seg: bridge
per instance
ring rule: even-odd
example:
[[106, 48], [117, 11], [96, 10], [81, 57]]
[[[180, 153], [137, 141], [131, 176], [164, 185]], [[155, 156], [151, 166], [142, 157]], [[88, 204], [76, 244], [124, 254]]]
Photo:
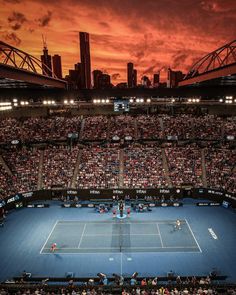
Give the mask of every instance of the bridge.
[[[51, 69], [50, 69], [37, 58], [23, 51], [1, 41], [0, 42], [0, 88], [51, 88], [66, 89], [67, 85], [66, 81], [57, 78]], [[42, 74], [42, 68], [47, 69], [48, 74]]]
[[230, 85], [236, 85], [236, 39], [225, 45], [206, 55], [199, 60], [191, 67], [189, 71], [184, 78], [183, 81], [179, 82], [179, 86], [197, 86], [206, 84], [207, 85], [211, 84], [212, 85], [221, 85], [225, 86]]

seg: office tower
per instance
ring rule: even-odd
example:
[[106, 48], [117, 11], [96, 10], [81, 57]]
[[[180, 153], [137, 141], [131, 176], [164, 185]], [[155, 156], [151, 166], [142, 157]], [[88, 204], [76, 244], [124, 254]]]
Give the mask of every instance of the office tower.
[[98, 70], [94, 70], [93, 73], [93, 88], [98, 89], [99, 87], [99, 77], [103, 74], [102, 71]]
[[148, 88], [151, 86], [151, 82], [149, 78], [147, 76], [143, 76], [141, 79], [141, 83], [143, 87]]
[[168, 69], [167, 84], [167, 88], [174, 88], [178, 86], [179, 81], [181, 81], [183, 79], [184, 75], [181, 71], [172, 71], [169, 67]]
[[61, 56], [60, 56], [56, 54], [56, 56], [55, 54], [52, 58], [53, 64], [53, 71], [56, 76], [58, 79], [62, 79], [62, 69], [61, 60]]
[[135, 69], [133, 69], [133, 87], [137, 87], [137, 70]]
[[71, 89], [81, 89], [82, 83], [81, 84], [82, 77], [81, 79], [82, 73], [82, 68], [81, 63], [77, 63], [76, 65], [75, 63], [74, 69], [69, 70], [69, 75], [68, 75], [64, 78], [67, 80], [68, 84], [68, 88]]
[[82, 77], [82, 88], [86, 89], [90, 89], [91, 87], [91, 70], [90, 51], [89, 38], [89, 34], [85, 32], [81, 32], [79, 33], [80, 41], [80, 55], [81, 59]]
[[127, 80], [128, 88], [132, 88], [133, 86], [133, 63], [129, 62], [127, 65]]
[[47, 75], [52, 77], [52, 68], [51, 55], [48, 54], [48, 51], [47, 46], [45, 41], [44, 44], [43, 55], [41, 55], [42, 69], [42, 73], [43, 75]]
[[160, 74], [157, 74], [157, 73], [153, 75], [153, 87], [158, 87], [160, 83]]
[[106, 74], [103, 74], [99, 76], [98, 79], [98, 88], [101, 89], [111, 88], [112, 87], [111, 82], [111, 80], [110, 75]]

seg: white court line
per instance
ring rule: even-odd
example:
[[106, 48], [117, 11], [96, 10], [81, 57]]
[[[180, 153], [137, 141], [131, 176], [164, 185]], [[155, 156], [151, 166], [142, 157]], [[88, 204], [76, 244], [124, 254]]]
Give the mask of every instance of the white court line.
[[80, 247], [82, 240], [85, 230], [86, 226], [86, 224], [85, 222], [82, 234], [80, 238], [80, 240], [77, 248], [81, 248]]
[[[123, 247], [123, 249], [130, 249], [131, 253], [132, 251], [132, 249], [163, 249], [161, 248], [168, 249], [187, 249], [194, 249], [194, 248], [198, 249], [198, 247], [196, 246], [174, 246], [170, 247], [166, 246], [160, 247], [159, 246], [151, 247], [141, 246], [143, 247]], [[93, 250], [98, 250], [109, 249], [113, 250], [116, 249], [120, 249], [120, 247], [109, 247], [93, 248], [87, 247], [85, 248], [79, 248], [82, 250], [86, 249]], [[64, 247], [66, 248], [60, 248], [60, 250], [78, 250], [78, 248], [70, 248]], [[45, 250], [49, 250], [51, 248], [44, 248]]]
[[[159, 223], [157, 224], [169, 224], [170, 222], [174, 222], [174, 220], [161, 221], [146, 222], [137, 222], [139, 221], [130, 222], [120, 223], [116, 222], [102, 221], [93, 222], [87, 221], [86, 222], [82, 221], [70, 221], [67, 220], [63, 221], [59, 221], [58, 226], [60, 225], [69, 225], [73, 223], [78, 224], [78, 223], [95, 224], [108, 224], [106, 225], [120, 224], [124, 225], [129, 224], [129, 225], [136, 224], [134, 225], [145, 224], [149, 225], [151, 224], [155, 225], [156, 223], [157, 222]], [[68, 224], [67, 223], [68, 221]]]
[[202, 253], [201, 247], [200, 246], [194, 234], [193, 233], [193, 232], [187, 220], [185, 219], [186, 224], [187, 224], [192, 235], [201, 253]]
[[[159, 235], [159, 233], [153, 234], [141, 234], [143, 233], [135, 234], [124, 234], [123, 232], [122, 236], [154, 236]], [[109, 237], [116, 236], [121, 236], [118, 234], [87, 234], [83, 235], [86, 237], [87, 236], [111, 236]]]
[[156, 223], [156, 225], [158, 232], [160, 236], [160, 239], [161, 243], [163, 249], [164, 247], [162, 237], [160, 231], [158, 223]]
[[40, 254], [42, 254], [42, 252], [51, 235], [55, 228], [58, 222], [58, 220], [57, 220], [52, 229], [51, 232], [50, 232], [48, 237], [42, 247], [40, 251]]
[[122, 259], [123, 261], [122, 253], [123, 252], [119, 253], [122, 255], [120, 256], [121, 262], [121, 269], [120, 274], [122, 277], [123, 269], [123, 263]]

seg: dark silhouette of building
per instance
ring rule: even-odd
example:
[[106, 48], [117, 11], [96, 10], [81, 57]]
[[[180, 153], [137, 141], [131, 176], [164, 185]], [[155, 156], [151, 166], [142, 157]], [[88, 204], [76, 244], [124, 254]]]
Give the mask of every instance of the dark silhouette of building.
[[157, 74], [157, 73], [153, 75], [153, 87], [157, 88], [158, 86], [159, 88], [160, 80], [160, 74]]
[[134, 67], [133, 63], [129, 62], [127, 65], [127, 82], [128, 88], [138, 87], [137, 86], [137, 71]]
[[61, 56], [57, 55], [55, 55], [52, 57], [53, 65], [53, 71], [57, 78], [62, 79], [62, 71]]
[[129, 62], [127, 65], [127, 80], [128, 88], [132, 88], [133, 86], [133, 63]]
[[151, 82], [149, 78], [147, 76], [143, 76], [141, 79], [141, 85], [146, 88], [149, 88], [151, 86]]
[[82, 68], [81, 63], [76, 63], [73, 70], [69, 70], [69, 76], [68, 74], [65, 78], [68, 83], [68, 89], [81, 89], [82, 87]]
[[91, 70], [90, 51], [89, 38], [89, 34], [85, 32], [81, 32], [79, 33], [80, 39], [80, 55], [81, 59], [82, 77], [82, 88], [85, 89], [90, 89], [91, 87]]
[[105, 89], [110, 88], [112, 87], [110, 75], [107, 74], [103, 74], [99, 76], [98, 79], [98, 88], [101, 89]]
[[167, 84], [167, 88], [173, 88], [177, 87], [179, 82], [183, 79], [184, 75], [181, 71], [172, 71], [169, 67], [168, 69]]
[[94, 70], [93, 73], [93, 88], [98, 89], [99, 89], [99, 77], [103, 74], [102, 71], [98, 70]]
[[52, 68], [51, 55], [48, 54], [48, 50], [47, 47], [46, 42], [44, 42], [43, 55], [41, 55], [42, 69], [42, 73], [43, 75], [47, 75], [52, 77]]
[[137, 87], [137, 70], [135, 69], [133, 69], [133, 87]]

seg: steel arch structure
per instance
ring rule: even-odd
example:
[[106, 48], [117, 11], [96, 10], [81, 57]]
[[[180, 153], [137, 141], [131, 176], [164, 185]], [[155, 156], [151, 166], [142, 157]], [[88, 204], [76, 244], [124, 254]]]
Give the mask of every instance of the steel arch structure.
[[58, 79], [51, 69], [44, 64], [42, 64], [41, 60], [21, 50], [1, 41], [0, 42], [0, 62], [1, 64], [11, 66], [17, 69], [25, 70], [29, 71], [33, 73], [43, 75], [42, 74], [44, 68], [48, 70], [43, 72], [51, 73], [49, 74], [46, 73], [42, 76], [50, 77], [51, 78]]
[[232, 64], [236, 62], [236, 39], [228, 43], [203, 57], [195, 63], [192, 66], [184, 78], [184, 80], [189, 79], [208, 72], [210, 71], [219, 69]]

